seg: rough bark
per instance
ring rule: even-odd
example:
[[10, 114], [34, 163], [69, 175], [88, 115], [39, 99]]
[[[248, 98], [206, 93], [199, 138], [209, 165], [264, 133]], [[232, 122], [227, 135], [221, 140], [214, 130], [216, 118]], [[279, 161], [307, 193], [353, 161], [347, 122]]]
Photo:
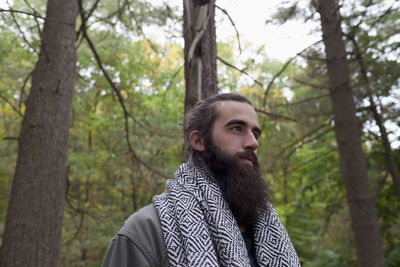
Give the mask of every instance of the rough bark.
[[340, 167], [346, 189], [346, 194], [351, 216], [351, 223], [353, 231], [357, 255], [357, 260], [358, 266], [363, 266], [380, 267], [385, 266], [385, 262], [374, 199], [370, 188], [365, 161], [363, 155], [360, 136], [361, 136], [358, 122], [355, 116], [355, 105], [350, 80], [348, 65], [346, 58], [340, 23], [339, 8], [335, 0], [319, 0], [316, 7], [321, 16], [321, 22], [326, 55], [326, 60], [330, 85], [330, 94], [332, 102], [335, 124], [335, 133], [338, 146], [340, 161]]
[[185, 115], [191, 110], [198, 101], [212, 95], [217, 94], [217, 72], [216, 63], [217, 55], [215, 27], [215, 0], [204, 1], [198, 0], [184, 0], [184, 34], [185, 46], [184, 50], [185, 62], [185, 80], [186, 84], [185, 103]]
[[398, 201], [400, 202], [400, 175], [394, 158], [386, 129], [384, 125], [384, 121], [381, 115], [378, 111], [377, 106], [374, 100], [371, 89], [366, 67], [363, 58], [358, 45], [353, 34], [349, 39], [351, 40], [354, 46], [354, 51], [356, 55], [356, 59], [360, 67], [361, 75], [367, 90], [368, 97], [370, 104], [370, 109], [378, 126], [380, 131], [382, 144], [385, 152], [385, 156], [388, 170], [391, 175], [396, 196]]
[[26, 110], [19, 136], [18, 158], [8, 206], [7, 216], [2, 245], [0, 252], [0, 266], [31, 266], [50, 267], [59, 265], [64, 201], [66, 188], [68, 141], [69, 125], [74, 87], [76, 58], [75, 39], [76, 39], [75, 26], [78, 10], [77, 1], [48, 0], [46, 18], [42, 34], [40, 54], [32, 76], [32, 84], [26, 104]]
[[[217, 94], [218, 90], [217, 83], [217, 51], [215, 27], [215, 0], [183, 0], [184, 6], [184, 38], [185, 44], [184, 53], [185, 65], [184, 63], [185, 81], [184, 121], [184, 127], [187, 123], [188, 115], [199, 100], [206, 98], [212, 95]], [[186, 154], [188, 146], [187, 141], [185, 137], [183, 146], [184, 156], [185, 160], [188, 155]]]

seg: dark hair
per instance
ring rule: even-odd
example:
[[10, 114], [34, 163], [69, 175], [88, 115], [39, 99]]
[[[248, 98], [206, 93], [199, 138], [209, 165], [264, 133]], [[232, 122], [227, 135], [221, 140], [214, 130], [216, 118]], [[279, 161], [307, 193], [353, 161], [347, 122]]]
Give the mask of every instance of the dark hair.
[[190, 156], [194, 156], [197, 152], [190, 145], [189, 135], [192, 131], [197, 130], [202, 138], [207, 142], [211, 140], [211, 136], [214, 122], [217, 118], [218, 114], [218, 104], [223, 101], [235, 101], [249, 104], [249, 105], [253, 106], [252, 102], [248, 99], [240, 94], [232, 93], [224, 93], [209, 97], [198, 102], [189, 115], [189, 119], [187, 124], [185, 128], [185, 137], [188, 144], [187, 151], [186, 155]]

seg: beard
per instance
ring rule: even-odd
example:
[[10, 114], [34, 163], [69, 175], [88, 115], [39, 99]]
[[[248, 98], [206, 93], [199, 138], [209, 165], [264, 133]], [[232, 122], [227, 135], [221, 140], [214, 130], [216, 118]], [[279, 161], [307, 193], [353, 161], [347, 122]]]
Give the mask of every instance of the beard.
[[[212, 172], [217, 183], [220, 187], [224, 198], [230, 207], [235, 218], [238, 224], [244, 226], [250, 230], [258, 217], [259, 212], [268, 210], [267, 202], [271, 193], [268, 185], [262, 177], [256, 154], [250, 150], [237, 153], [233, 156], [226, 154], [217, 146], [213, 142], [209, 142], [203, 155], [203, 159], [208, 169]], [[243, 163], [240, 158], [251, 159], [253, 163], [253, 166]]]

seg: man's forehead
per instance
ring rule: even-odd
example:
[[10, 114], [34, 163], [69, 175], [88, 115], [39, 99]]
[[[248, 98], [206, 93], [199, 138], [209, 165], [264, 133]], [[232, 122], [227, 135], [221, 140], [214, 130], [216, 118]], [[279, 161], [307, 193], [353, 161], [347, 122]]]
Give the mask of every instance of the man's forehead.
[[220, 101], [216, 107], [217, 113], [216, 120], [223, 120], [225, 124], [232, 120], [241, 120], [245, 122], [251, 127], [258, 126], [258, 118], [253, 106], [245, 102], [231, 101]]
[[257, 115], [253, 106], [246, 102], [233, 101], [229, 100], [230, 101], [220, 101], [216, 102], [216, 108], [218, 116], [217, 117], [225, 115], [228, 113], [239, 112], [244, 113], [244, 115], [254, 115], [257, 119]]

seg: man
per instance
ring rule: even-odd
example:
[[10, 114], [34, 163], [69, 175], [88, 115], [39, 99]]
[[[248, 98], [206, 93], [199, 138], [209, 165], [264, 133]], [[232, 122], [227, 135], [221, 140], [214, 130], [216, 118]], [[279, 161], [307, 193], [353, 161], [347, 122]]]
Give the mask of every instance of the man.
[[178, 168], [174, 180], [168, 180], [165, 192], [153, 198], [154, 203], [143, 208], [129, 217], [112, 240], [102, 266], [264, 266], [300, 266], [299, 260], [291, 242], [275, 211], [268, 201], [269, 189], [262, 177], [257, 159], [258, 139], [261, 133], [258, 124], [257, 115], [250, 101], [241, 95], [229, 93], [213, 96], [198, 103], [192, 113], [185, 131], [185, 135], [189, 144], [189, 159]]

